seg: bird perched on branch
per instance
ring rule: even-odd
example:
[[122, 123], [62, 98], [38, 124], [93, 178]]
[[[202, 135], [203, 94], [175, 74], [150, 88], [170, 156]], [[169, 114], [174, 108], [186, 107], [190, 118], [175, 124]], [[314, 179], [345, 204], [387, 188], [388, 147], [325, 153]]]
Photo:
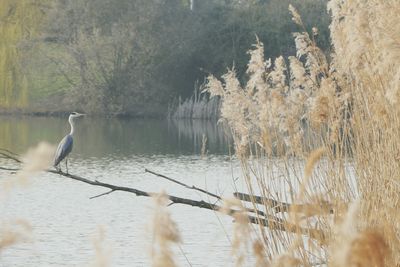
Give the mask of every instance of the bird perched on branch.
[[59, 165], [62, 160], [66, 158], [66, 161], [65, 159], [66, 169], [67, 174], [68, 172], [68, 158], [65, 157], [67, 157], [72, 150], [73, 146], [74, 123], [74, 119], [78, 118], [85, 115], [86, 114], [81, 114], [76, 112], [72, 112], [69, 116], [69, 117], [68, 121], [71, 127], [70, 133], [63, 138], [60, 142], [55, 153], [54, 162], [54, 167], [59, 171], [61, 171], [61, 167]]

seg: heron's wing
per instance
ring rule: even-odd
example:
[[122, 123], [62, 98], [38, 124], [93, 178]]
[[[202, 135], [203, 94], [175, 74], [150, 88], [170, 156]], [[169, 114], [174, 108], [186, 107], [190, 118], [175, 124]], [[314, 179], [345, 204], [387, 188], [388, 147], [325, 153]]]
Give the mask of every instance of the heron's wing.
[[64, 137], [59, 144], [55, 153], [54, 162], [54, 166], [56, 166], [72, 151], [73, 143], [73, 139], [71, 135], [68, 135]]

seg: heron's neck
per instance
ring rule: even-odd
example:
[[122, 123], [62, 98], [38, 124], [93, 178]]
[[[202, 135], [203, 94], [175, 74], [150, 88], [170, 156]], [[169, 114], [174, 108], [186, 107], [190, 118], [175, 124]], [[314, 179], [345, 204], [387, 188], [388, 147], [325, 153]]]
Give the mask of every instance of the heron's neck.
[[74, 122], [71, 116], [69, 119], [70, 120], [68, 120], [71, 127], [70, 134], [72, 136], [74, 132]]

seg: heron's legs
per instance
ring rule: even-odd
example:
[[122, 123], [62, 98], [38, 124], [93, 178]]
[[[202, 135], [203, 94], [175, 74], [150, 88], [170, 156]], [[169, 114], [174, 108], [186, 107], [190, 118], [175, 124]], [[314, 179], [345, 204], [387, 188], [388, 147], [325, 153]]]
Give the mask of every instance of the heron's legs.
[[65, 161], [66, 169], [66, 173], [68, 174], [69, 173], [68, 170], [68, 159], [67, 157]]

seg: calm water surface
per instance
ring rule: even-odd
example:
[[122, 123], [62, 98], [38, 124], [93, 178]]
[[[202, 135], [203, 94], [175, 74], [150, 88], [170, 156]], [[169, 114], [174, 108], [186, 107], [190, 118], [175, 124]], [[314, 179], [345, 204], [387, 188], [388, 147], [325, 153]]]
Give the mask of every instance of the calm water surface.
[[[28, 186], [15, 188], [0, 200], [1, 223], [22, 219], [29, 221], [33, 228], [32, 243], [18, 244], [2, 252], [0, 256], [0, 266], [89, 266], [95, 257], [93, 241], [100, 226], [105, 230], [105, 247], [108, 251], [112, 266], [150, 266], [151, 231], [148, 227], [152, 217], [152, 203], [150, 199], [123, 192], [117, 192], [95, 199], [88, 199], [107, 190], [87, 185], [52, 174], [41, 174], [30, 180]], [[219, 194], [229, 196], [235, 187], [244, 188], [241, 184], [233, 179], [241, 175], [238, 163], [229, 156], [230, 141], [222, 128], [211, 122], [204, 123], [170, 122], [157, 120], [119, 119], [104, 119], [85, 117], [77, 123], [73, 150], [69, 163], [70, 172], [89, 178], [157, 193], [164, 190], [170, 194], [188, 198], [209, 200], [207, 196], [188, 190], [154, 176], [144, 173], [144, 167], [168, 175], [191, 185], [202, 187]], [[173, 205], [168, 208], [179, 227], [183, 241], [180, 248], [175, 251], [179, 266], [197, 266], [233, 266], [230, 251], [230, 234], [232, 230], [232, 221], [230, 217], [217, 214], [211, 211], [180, 205]], [[15, 117], [0, 117], [0, 147], [21, 153], [42, 140], [55, 144], [70, 130], [65, 118]], [[202, 157], [200, 153], [204, 136], [207, 140], [207, 157]], [[10, 174], [0, 171], [0, 179], [4, 179]], [[1, 165], [6, 164], [0, 159]]]

